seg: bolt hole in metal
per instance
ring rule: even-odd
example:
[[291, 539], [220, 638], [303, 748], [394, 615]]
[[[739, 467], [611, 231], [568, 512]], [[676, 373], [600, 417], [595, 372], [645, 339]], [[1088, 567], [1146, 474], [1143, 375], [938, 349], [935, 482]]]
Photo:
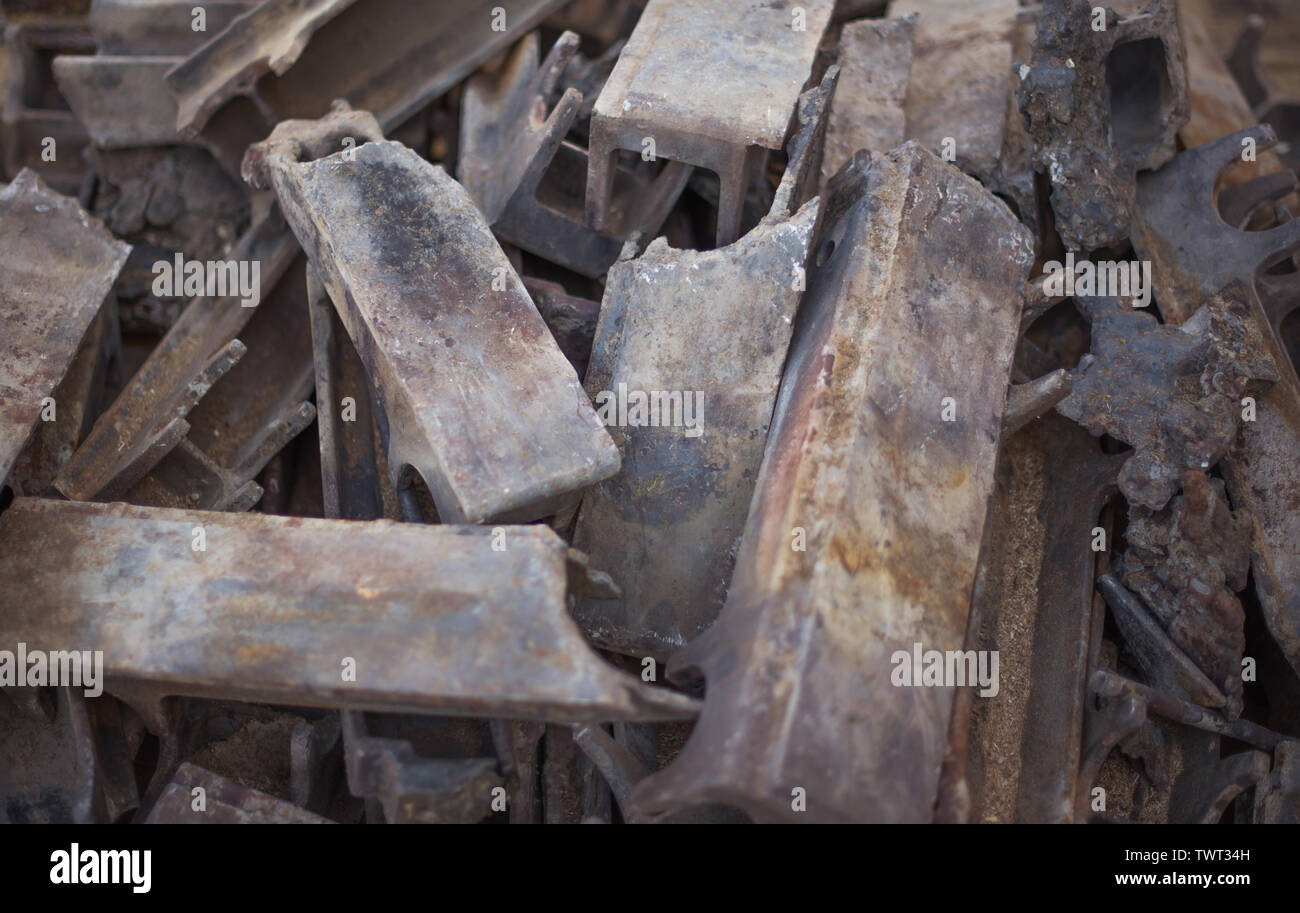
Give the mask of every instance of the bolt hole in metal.
[[828, 239], [819, 248], [816, 259], [816, 265], [819, 267], [823, 266], [834, 253], [836, 246], [834, 239]]
[[[1117, 45], [1108, 56], [1106, 68], [1114, 146], [1120, 161], [1136, 167], [1158, 141], [1164, 131], [1160, 112], [1167, 109], [1172, 93], [1168, 77], [1164, 44], [1159, 38], [1147, 38]], [[1151, 91], [1152, 86], [1158, 86], [1158, 91]]]

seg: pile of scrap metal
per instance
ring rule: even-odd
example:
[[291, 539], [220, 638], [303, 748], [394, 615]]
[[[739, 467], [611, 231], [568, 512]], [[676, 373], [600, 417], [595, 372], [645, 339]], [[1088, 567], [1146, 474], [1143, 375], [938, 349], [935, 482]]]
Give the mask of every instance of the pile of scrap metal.
[[1300, 264], [1293, 73], [1269, 70], [1270, 22], [1242, 16], [1228, 35], [1220, 0], [1043, 1], [643, 0], [71, 0], [42, 15], [6, 1], [0, 260], [0, 822], [1267, 822], [1300, 820]]

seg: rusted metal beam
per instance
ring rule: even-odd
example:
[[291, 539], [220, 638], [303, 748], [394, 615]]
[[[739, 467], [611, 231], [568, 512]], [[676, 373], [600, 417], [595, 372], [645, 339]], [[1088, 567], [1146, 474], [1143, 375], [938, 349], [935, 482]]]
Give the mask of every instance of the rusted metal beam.
[[57, 407], [53, 421], [40, 421], [16, 461], [7, 482], [15, 494], [33, 496], [58, 496], [51, 483], [89, 431], [102, 408], [103, 390], [111, 368], [115, 373], [121, 364], [121, 340], [115, 296], [111, 293], [88, 330], [63, 379], [51, 395]]
[[226, 28], [233, 19], [249, 10], [258, 0], [206, 0], [202, 4], [202, 22], [195, 13], [195, 4], [189, 0], [92, 0], [88, 21], [100, 53], [112, 55], [184, 55], [193, 51]]
[[1155, 686], [1201, 705], [1216, 708], [1224, 707], [1227, 702], [1223, 693], [1169, 637], [1138, 599], [1118, 582], [1113, 575], [1103, 574], [1097, 580], [1098, 589], [1104, 596], [1129, 651], [1140, 667], [1145, 678]]
[[[424, 478], [443, 522], [525, 521], [550, 515], [575, 500], [581, 489], [616, 472], [619, 454], [487, 224], [459, 183], [399, 143], [383, 141], [373, 117], [344, 107], [318, 122], [288, 121], [249, 151], [244, 174], [256, 187], [274, 186], [296, 234], [324, 283], [362, 359], [388, 419], [388, 467], [396, 488], [406, 488], [412, 469]], [[311, 162], [298, 160], [335, 149], [345, 134], [367, 143]], [[383, 209], [365, 201], [386, 199]]]
[[54, 60], [53, 71], [61, 92], [79, 121], [100, 148], [123, 148], [195, 142], [176, 133], [176, 103], [163, 86], [163, 75], [182, 59], [178, 57], [156, 57], [74, 56], [62, 55]]
[[[69, 644], [103, 652], [106, 682], [136, 689], [130, 699], [147, 721], [158, 721], [158, 710], [138, 698], [183, 694], [309, 706], [534, 718], [561, 721], [690, 717], [696, 702], [616, 672], [588, 649], [565, 609], [568, 547], [546, 527], [458, 528], [380, 521], [368, 523], [18, 499], [0, 519], [0, 642], [26, 641], [32, 649], [63, 649]], [[303, 588], [300, 569], [311, 568], [311, 585]], [[66, 555], [67, 563], [49, 561], [51, 554]]]
[[909, 15], [898, 19], [864, 20], [846, 23], [840, 32], [838, 60], [841, 84], [830, 112], [819, 184], [821, 189], [857, 151], [864, 148], [874, 153], [885, 153], [905, 141], [906, 124], [905, 109], [912, 61], [916, 16]]
[[178, 102], [178, 129], [183, 133], [200, 133], [231, 173], [238, 173], [245, 147], [265, 137], [279, 120], [317, 117], [325, 115], [335, 99], [347, 99], [354, 107], [374, 112], [384, 130], [397, 126], [516, 40], [563, 4], [561, 0], [442, 0], [416, 4], [402, 0], [268, 0], [243, 15], [166, 75], [166, 84]]
[[59, 88], [76, 117], [100, 148], [117, 148], [195, 142], [177, 133], [177, 104], [164, 84], [165, 73], [252, 6], [247, 0], [206, 2], [200, 7], [186, 0], [97, 0], [91, 6], [88, 22], [98, 50], [94, 56], [62, 55], [53, 60], [53, 73]]
[[[1117, 490], [1116, 477], [1125, 457], [1108, 455], [1083, 431], [1054, 415], [1045, 417], [1016, 439], [994, 517], [1002, 523], [1024, 523], [1025, 515], [1013, 512], [1026, 501], [1034, 509], [1030, 529], [995, 528], [987, 615], [990, 633], [980, 648], [1001, 650], [1006, 675], [997, 702], [976, 701], [976, 737], [980, 746], [972, 754], [979, 783], [1005, 782], [1004, 798], [981, 794], [981, 818], [1032, 823], [1064, 823], [1074, 819], [1079, 765], [1086, 751], [1086, 685], [1101, 620], [1092, 594], [1098, 554], [1091, 549], [1104, 507]], [[1018, 750], [1013, 762], [1001, 758], [1000, 739], [1012, 739]], [[1034, 579], [1023, 582], [1017, 569], [1027, 564]], [[1020, 608], [1026, 601], [1033, 609], [1027, 618]]]
[[815, 157], [839, 71], [830, 71], [824, 84], [806, 95], [801, 131], [771, 211], [755, 229], [733, 244], [710, 251], [673, 250], [659, 238], [638, 258], [619, 261], [610, 270], [586, 382], [587, 392], [603, 410], [622, 458], [620, 473], [592, 489], [584, 498], [574, 535], [574, 546], [590, 555], [595, 565], [609, 571], [623, 591], [619, 600], [579, 600], [574, 613], [597, 643], [617, 652], [663, 659], [708, 628], [721, 610], [762, 455], [796, 311], [802, 294], [820, 204], [803, 200], [816, 179]]
[[721, 180], [715, 246], [731, 244], [740, 235], [742, 200], [770, 150], [782, 148], [800, 93], [812, 73], [814, 57], [833, 10], [833, 0], [774, 0], [760, 7], [748, 7], [725, 0], [650, 0], [596, 103], [591, 119], [586, 201], [587, 223], [597, 230], [610, 224], [617, 152], [622, 149], [643, 153], [650, 138], [656, 157], [711, 169]]
[[307, 289], [313, 345], [313, 360], [315, 377], [317, 430], [320, 448], [324, 516], [328, 518], [368, 520], [386, 516], [390, 519], [401, 518], [395, 509], [389, 516], [385, 512], [385, 503], [396, 504], [396, 495], [381, 468], [384, 456], [374, 421], [375, 412], [365, 369], [319, 279], [308, 264], [307, 269]]
[[307, 400], [313, 385], [311, 341], [306, 303], [306, 257], [299, 256], [241, 330], [239, 341], [249, 347], [244, 356], [217, 380], [185, 418], [190, 428], [185, 439], [122, 498], [137, 505], [216, 510], [247, 510], [262, 496], [262, 489], [252, 480], [283, 447], [312, 422], [316, 410]]
[[962, 649], [993, 476], [1002, 412], [1032, 249], [1031, 239], [1006, 208], [976, 182], [911, 142], [869, 164], [857, 156], [824, 202], [829, 218], [809, 278], [801, 329], [792, 346], [727, 602], [717, 623], [670, 661], [669, 676], [696, 667], [709, 679], [705, 709], [685, 749], [669, 766], [637, 785], [633, 799], [647, 813], [707, 802], [726, 802], [761, 820], [928, 821], [932, 816], [954, 697], [953, 687], [896, 687], [897, 651]]
[[78, 192], [85, 173], [84, 153], [90, 141], [85, 129], [73, 113], [62, 104], [50, 74], [49, 60], [54, 54], [93, 53], [94, 41], [80, 18], [39, 17], [36, 21], [10, 24], [5, 28], [4, 41], [8, 63], [7, 93], [0, 118], [4, 128], [0, 135], [0, 143], [5, 177], [12, 179], [24, 168], [32, 168], [53, 190], [70, 195]]
[[[1288, 741], [1285, 737], [1247, 720], [1226, 718], [1205, 708], [1179, 699], [1175, 696], [1107, 670], [1097, 670], [1090, 679], [1089, 689], [1100, 697], [1108, 699], [1136, 696], [1143, 700], [1151, 713], [1201, 730], [1227, 736], [1269, 751]], [[1292, 740], [1293, 746], [1300, 744]]]
[[[186, 417], [219, 378], [243, 356], [247, 348], [235, 337], [252, 318], [256, 309], [243, 307], [236, 297], [202, 297], [192, 302], [108, 409], [54, 481], [54, 486], [72, 500], [120, 498], [137, 485], [191, 430]], [[263, 198], [261, 212], [231, 252], [231, 260], [258, 261], [261, 281], [268, 288], [279, 280], [298, 250], [277, 212]], [[274, 358], [274, 351], [261, 356]]]
[[940, 0], [894, 0], [888, 8], [890, 17], [916, 16], [914, 47], [910, 58], [912, 76], [905, 86], [905, 138], [920, 141], [926, 148], [950, 161], [998, 193], [1013, 201], [1026, 225], [1036, 226], [1037, 218], [1029, 144], [1014, 98], [1013, 61], [1021, 50], [1021, 35], [1030, 29], [1018, 23], [1019, 5], [1013, 0], [976, 0], [955, 4]]
[[344, 749], [349, 789], [353, 795], [379, 801], [387, 823], [476, 823], [491, 814], [494, 790], [502, 785], [495, 758], [453, 758], [421, 757], [407, 739], [381, 737], [368, 733], [364, 713], [346, 710], [342, 712]]
[[[113, 237], [101, 223], [89, 216], [78, 202], [52, 191], [31, 170], [24, 169], [0, 195], [0, 326], [5, 327], [0, 339], [0, 485], [3, 485], [38, 421], [55, 421], [61, 404], [48, 400], [65, 375], [132, 248]], [[77, 403], [67, 402], [62, 408], [77, 410]]]
[[[481, 73], [468, 81], [462, 106], [458, 176], [498, 236], [517, 246], [589, 277], [601, 276], [616, 259], [624, 241], [638, 233], [647, 238], [656, 234], [690, 177], [690, 166], [672, 162], [651, 182], [617, 169], [614, 192], [618, 217], [598, 233], [583, 222], [581, 188], [587, 172], [587, 154], [565, 140], [581, 110], [583, 98], [576, 89], [567, 89], [548, 115], [546, 99], [552, 95], [563, 70], [580, 43], [576, 33], [563, 33], [539, 67], [537, 33], [529, 34], [512, 52], [499, 73]], [[558, 179], [553, 171], [553, 162], [563, 172]], [[541, 183], [550, 170], [551, 174], [544, 189]]]

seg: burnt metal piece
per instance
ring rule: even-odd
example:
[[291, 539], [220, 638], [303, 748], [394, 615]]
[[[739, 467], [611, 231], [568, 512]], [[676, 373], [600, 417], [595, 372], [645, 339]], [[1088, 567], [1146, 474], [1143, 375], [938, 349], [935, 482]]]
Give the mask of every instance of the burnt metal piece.
[[1174, 158], [1177, 131], [1189, 120], [1185, 57], [1174, 0], [1155, 0], [1140, 13], [1124, 18], [1107, 9], [1104, 30], [1093, 28], [1093, 4], [1088, 0], [1046, 0], [1042, 8], [1030, 67], [1022, 67], [1017, 96], [1033, 146], [1034, 167], [1048, 175], [1052, 187], [1051, 200], [1057, 228], [1067, 249], [1089, 251], [1127, 239], [1136, 206], [1135, 181], [1137, 171], [1158, 168]]
[[[53, 73], [59, 88], [79, 122], [84, 125], [97, 146], [104, 149], [194, 142], [177, 131], [177, 105], [164, 83], [165, 74], [253, 5], [245, 0], [208, 2], [200, 8], [185, 0], [97, 0], [92, 4], [88, 22], [99, 52], [93, 56], [63, 55], [53, 60]], [[196, 29], [201, 14], [203, 30]]]
[[[823, 237], [827, 256], [816, 258], [777, 404], [728, 599], [717, 623], [671, 659], [669, 676], [697, 667], [709, 679], [704, 711], [687, 745], [669, 766], [637, 785], [633, 799], [647, 814], [710, 801], [731, 804], [761, 820], [928, 821], [932, 817], [955, 691], [951, 687], [897, 688], [898, 651], [962, 649], [993, 476], [1003, 405], [1032, 250], [1031, 238], [998, 200], [976, 182], [912, 142], [868, 164], [858, 155], [831, 189]], [[797, 788], [805, 790], [806, 812], [796, 811]]]
[[[586, 201], [587, 223], [599, 231], [610, 224], [616, 157], [619, 150], [644, 151], [646, 137], [653, 140], [656, 157], [711, 169], [721, 180], [716, 226], [716, 247], [728, 245], [741, 235], [742, 201], [770, 151], [782, 148], [801, 91], [810, 77], [816, 50], [832, 14], [833, 0], [772, 0], [760, 7], [748, 7], [726, 0], [650, 0], [596, 103], [591, 119]], [[796, 30], [797, 10], [802, 12], [803, 28]]]
[[1076, 383], [1073, 392], [1055, 408], [1062, 414], [1086, 427], [1095, 436], [1107, 434], [1136, 448], [1120, 474], [1120, 488], [1130, 503], [1155, 510], [1163, 508], [1176, 491], [1185, 470], [1206, 470], [1218, 463], [1236, 440], [1243, 396], [1257, 396], [1279, 378], [1270, 359], [1260, 353], [1265, 347], [1244, 289], [1238, 284], [1211, 298], [1201, 319], [1178, 327], [1160, 324], [1153, 314], [1138, 311], [1113, 298], [1076, 298], [1091, 323], [1091, 352], [1098, 361]]
[[[318, 122], [289, 121], [278, 126], [269, 139], [249, 149], [245, 177], [257, 186], [274, 186], [289, 221], [322, 280], [367, 369], [388, 421], [388, 466], [396, 488], [406, 488], [413, 469], [429, 488], [442, 522], [521, 521], [551, 515], [575, 499], [581, 489], [616, 472], [618, 452], [489, 227], [459, 183], [399, 143], [383, 141], [372, 117], [343, 107]], [[370, 142], [324, 158], [299, 162], [305, 154], [333, 148], [344, 130]]]
[[[458, 176], [499, 238], [589, 277], [601, 276], [617, 258], [624, 241], [636, 235], [654, 236], [690, 178], [690, 166], [670, 161], [660, 176], [647, 182], [618, 168], [613, 192], [616, 209], [603, 232], [584, 225], [580, 184], [588, 171], [587, 154], [564, 140], [579, 115], [583, 99], [576, 89], [567, 89], [548, 115], [546, 101], [578, 45], [578, 35], [568, 31], [561, 36], [539, 67], [537, 33], [530, 34], [513, 50], [499, 74], [483, 73], [468, 81], [462, 106]], [[543, 179], [558, 159], [559, 176], [553, 171], [543, 188]]]
[[578, 600], [574, 614], [596, 643], [612, 651], [662, 660], [709, 627], [721, 611], [760, 463], [798, 303], [802, 296], [820, 203], [802, 203], [815, 177], [813, 161], [838, 73], [834, 68], [801, 107], [802, 127], [771, 211], [761, 223], [736, 243], [710, 251], [673, 250], [659, 238], [638, 258], [619, 261], [610, 271], [585, 385], [605, 417], [622, 458], [620, 473], [585, 494], [573, 542], [614, 578], [624, 592], [619, 600]]
[[[212, 386], [247, 352], [244, 344], [235, 337], [252, 318], [255, 308], [243, 307], [237, 297], [202, 297], [192, 302], [108, 409], [54, 481], [55, 488], [72, 500], [121, 498], [134, 487], [192, 430], [186, 418]], [[277, 213], [265, 208], [233, 249], [229, 259], [244, 262], [258, 261], [261, 281], [267, 289], [277, 282], [298, 251]], [[274, 352], [264, 352], [262, 356], [274, 358]]]
[[[132, 248], [113, 237], [101, 223], [88, 215], [78, 202], [52, 191], [32, 171], [25, 169], [0, 194], [0, 317], [4, 330], [0, 338], [0, 485], [3, 485], [38, 421], [56, 419], [61, 403], [47, 401], [63, 379]], [[61, 406], [75, 411], [79, 407], [71, 401]]]
[[292, 803], [244, 786], [186, 761], [180, 765], [173, 778], [145, 819], [146, 824], [331, 824], [335, 822], [305, 810]]
[[[1049, 412], [1072, 393], [1077, 374], [1061, 368], [1028, 382], [1009, 386], [1006, 409], [1003, 417], [1002, 434], [1007, 435], [1013, 434], [1029, 422]], [[1080, 366], [1086, 371], [1086, 366], [1081, 361]]]
[[1234, 281], [1243, 285], [1254, 321], [1265, 341], [1259, 355], [1270, 357], [1281, 379], [1255, 401], [1255, 420], [1242, 422], [1240, 440], [1222, 468], [1231, 501], [1252, 518], [1252, 567], [1256, 590], [1267, 625], [1292, 667], [1300, 671], [1300, 482], [1294, 470], [1300, 463], [1300, 383], [1286, 353], [1269, 327], [1269, 318], [1254, 288], [1259, 274], [1300, 250], [1300, 220], [1264, 231], [1241, 231], [1225, 223], [1214, 207], [1216, 177], [1253, 142], [1258, 150], [1267, 150], [1277, 142], [1273, 129], [1263, 124], [1186, 151], [1159, 171], [1143, 175], [1137, 186], [1140, 211], [1133, 240], [1139, 255], [1154, 262], [1152, 273], [1162, 313], [1168, 323], [1177, 325], [1191, 319], [1203, 300]]
[[182, 437], [176, 444], [141, 481], [119, 496], [123, 500], [136, 505], [241, 512], [251, 509], [263, 497], [263, 489], [259, 484], [220, 465], [200, 449], [187, 437]]
[[[505, 551], [494, 551], [492, 529], [341, 521], [19, 499], [0, 517], [1, 642], [27, 641], [36, 650], [74, 643], [102, 651], [110, 691], [118, 681], [160, 697], [178, 694], [312, 706], [506, 716], [564, 721], [690, 717], [696, 702], [617, 673], [588, 649], [565, 609], [568, 546], [545, 526], [501, 527]], [[111, 581], [112, 614], [84, 594], [101, 592], [104, 581]], [[136, 706], [149, 722], [160, 718], [155, 706]], [[297, 568], [311, 567], [311, 586], [303, 589]], [[354, 681], [341, 673], [353, 659]], [[54, 554], [67, 556], [67, 564], [48, 560]]]
[[334, 99], [346, 99], [356, 108], [374, 112], [384, 130], [396, 127], [520, 37], [562, 4], [561, 0], [443, 0], [412, 5], [408, 0], [267, 0], [233, 21], [227, 28], [167, 74], [166, 84], [178, 102], [177, 128], [183, 133], [199, 133], [230, 172], [238, 174], [246, 146], [263, 139], [281, 120], [318, 118], [327, 114]]
[[1183, 474], [1181, 494], [1173, 499], [1167, 509], [1159, 512], [1131, 504], [1126, 535], [1126, 548], [1116, 568], [1125, 586], [1139, 596], [1172, 639], [1221, 690], [1227, 699], [1226, 714], [1235, 719], [1242, 710], [1241, 661], [1245, 651], [1244, 610], [1234, 594], [1245, 588], [1250, 564], [1249, 517], [1229, 509], [1222, 482], [1195, 470]]

